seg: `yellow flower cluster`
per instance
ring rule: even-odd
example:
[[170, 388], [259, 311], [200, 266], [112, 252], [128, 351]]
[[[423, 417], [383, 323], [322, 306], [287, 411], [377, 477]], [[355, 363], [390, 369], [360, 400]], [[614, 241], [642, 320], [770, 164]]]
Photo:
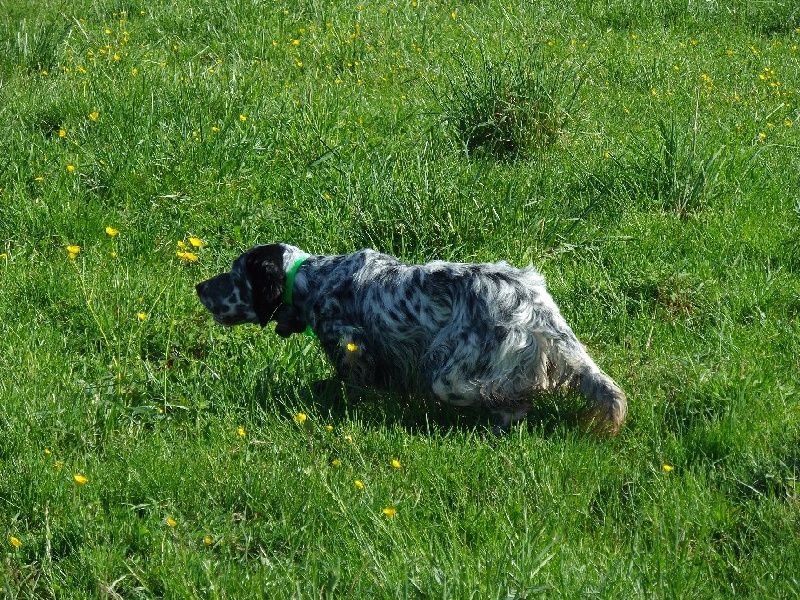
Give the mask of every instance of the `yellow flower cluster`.
[[177, 240], [177, 247], [176, 256], [184, 263], [195, 263], [199, 261], [199, 255], [191, 250], [201, 249], [206, 246], [206, 242], [200, 238], [192, 236], [188, 236], [188, 244], [182, 240]]

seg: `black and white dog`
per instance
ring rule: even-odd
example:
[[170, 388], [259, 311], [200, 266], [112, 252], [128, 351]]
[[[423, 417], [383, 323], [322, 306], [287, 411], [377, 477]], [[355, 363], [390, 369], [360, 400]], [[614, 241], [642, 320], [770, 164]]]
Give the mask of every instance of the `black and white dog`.
[[231, 270], [196, 285], [200, 300], [221, 325], [276, 322], [275, 332], [284, 337], [312, 328], [343, 381], [353, 384], [419, 394], [460, 406], [486, 406], [494, 412], [501, 429], [524, 417], [538, 395], [566, 385], [576, 389], [590, 401], [587, 416], [599, 429], [616, 434], [627, 416], [626, 394], [596, 365], [563, 318], [545, 286], [544, 278], [534, 268], [516, 269], [506, 263], [466, 264], [437, 261], [422, 265], [405, 265], [393, 257], [368, 249], [341, 256], [311, 256], [286, 243], [255, 246], [235, 260]]

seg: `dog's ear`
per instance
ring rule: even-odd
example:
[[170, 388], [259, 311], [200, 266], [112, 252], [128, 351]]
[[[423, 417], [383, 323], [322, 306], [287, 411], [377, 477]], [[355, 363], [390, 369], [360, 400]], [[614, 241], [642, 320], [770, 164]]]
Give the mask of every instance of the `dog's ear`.
[[251, 286], [253, 308], [262, 327], [266, 326], [282, 303], [282, 297], [286, 281], [286, 275], [283, 269], [283, 248], [278, 244], [259, 246], [249, 251], [245, 264], [245, 272]]

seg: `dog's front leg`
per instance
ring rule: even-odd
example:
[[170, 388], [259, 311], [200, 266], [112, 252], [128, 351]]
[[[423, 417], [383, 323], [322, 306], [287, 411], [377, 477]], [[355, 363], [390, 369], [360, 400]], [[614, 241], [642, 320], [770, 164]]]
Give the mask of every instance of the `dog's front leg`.
[[337, 374], [346, 383], [359, 387], [372, 387], [376, 384], [375, 362], [370, 353], [369, 343], [361, 328], [348, 325], [340, 321], [328, 321], [317, 326], [316, 333], [326, 354], [336, 368]]

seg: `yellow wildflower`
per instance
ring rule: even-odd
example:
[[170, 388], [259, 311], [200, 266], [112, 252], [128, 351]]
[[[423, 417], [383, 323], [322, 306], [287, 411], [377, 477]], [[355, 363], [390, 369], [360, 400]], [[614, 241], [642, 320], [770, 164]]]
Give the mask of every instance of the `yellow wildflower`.
[[113, 53], [115, 54], [111, 58], [115, 61], [119, 61], [121, 60], [121, 56], [117, 53]]
[[209, 546], [213, 545], [214, 541], [213, 537], [210, 535], [205, 535], [203, 539], [203, 543], [207, 546]]
[[342, 461], [340, 459], [336, 458], [331, 461], [331, 466], [338, 468], [339, 467], [342, 465]]
[[80, 252], [81, 251], [81, 247], [77, 245], [67, 245], [66, 250], [70, 259], [75, 259]]
[[457, 12], [456, 10], [452, 10], [450, 14], [451, 19], [454, 20], [457, 18]]
[[44, 454], [48, 456], [51, 455], [51, 451], [49, 447], [45, 447], [44, 450]]
[[109, 226], [108, 225], [105, 229], [105, 233], [110, 237], [115, 237], [119, 234], [119, 230], [113, 227]]
[[365, 485], [362, 480], [355, 480], [354, 483], [354, 487], [359, 490], [360, 490], [364, 489]]
[[22, 544], [21, 540], [14, 536], [9, 536], [9, 543], [16, 549], [21, 548]]
[[77, 473], [73, 475], [73, 479], [77, 484], [81, 486], [85, 485], [88, 481], [87, 477], [80, 473]]
[[89, 113], [88, 117], [91, 121], [95, 122], [99, 120], [99, 112], [95, 110], [95, 111]]
[[180, 240], [178, 240], [177, 243], [177, 247], [180, 249], [186, 249], [187, 247], [186, 243]]
[[139, 74], [139, 69], [135, 67], [134, 66], [131, 70], [131, 74], [134, 78], [135, 77]]
[[394, 458], [395, 459], [392, 459], [390, 464], [392, 468], [396, 469], [400, 469], [403, 467], [398, 459]]
[[304, 413], [300, 412], [300, 413], [295, 414], [294, 419], [298, 424], [303, 425], [309, 417]]
[[246, 429], [242, 426], [238, 426], [237, 429], [237, 435], [240, 437], [245, 437], [247, 432], [246, 433]]
[[240, 114], [239, 117], [240, 122], [245, 122], [248, 120], [248, 116], [244, 114]]
[[179, 251], [175, 253], [177, 257], [184, 262], [189, 263], [194, 263], [198, 261], [199, 257], [195, 254], [191, 252], [185, 251]]
[[58, 132], [59, 139], [60, 138], [65, 138], [67, 134], [66, 130], [64, 128], [60, 128]]
[[189, 237], [188, 239], [190, 244], [194, 247], [197, 248], [201, 248], [205, 246], [206, 244], [202, 239], [195, 237]]
[[149, 318], [147, 314], [144, 312], [137, 312], [136, 315], [138, 321], [141, 322], [145, 321]]
[[291, 43], [293, 46], [299, 46], [301, 43], [302, 42], [298, 39], [293, 39], [292, 38]]
[[347, 343], [346, 348], [349, 352], [355, 352], [358, 350], [358, 346], [354, 343], [350, 342], [351, 343]]
[[397, 512], [396, 508], [392, 507], [387, 507], [382, 509], [382, 513], [388, 518], [393, 518], [396, 516]]
[[76, 169], [75, 165], [71, 164], [67, 164], [66, 167], [67, 172], [69, 173], [73, 173], [77, 170]]
[[165, 519], [165, 524], [171, 528], [172, 528], [176, 527], [177, 523], [177, 521], [173, 518], [169, 516]]
[[665, 462], [662, 466], [662, 471], [665, 473], [669, 473], [673, 471], [674, 469], [673, 465], [666, 463]]
[[791, 119], [787, 118], [786, 118], [783, 123], [785, 127], [791, 127], [793, 126], [793, 122]]
[[213, 126], [212, 125], [211, 130], [214, 133], [218, 133], [220, 132], [220, 128], [217, 126]]
[[758, 136], [758, 140], [761, 142], [765, 141], [767, 136], [765, 132], [759, 132]]
[[324, 429], [329, 432], [332, 432], [334, 428], [333, 426], [329, 424], [330, 425], [325, 425]]

